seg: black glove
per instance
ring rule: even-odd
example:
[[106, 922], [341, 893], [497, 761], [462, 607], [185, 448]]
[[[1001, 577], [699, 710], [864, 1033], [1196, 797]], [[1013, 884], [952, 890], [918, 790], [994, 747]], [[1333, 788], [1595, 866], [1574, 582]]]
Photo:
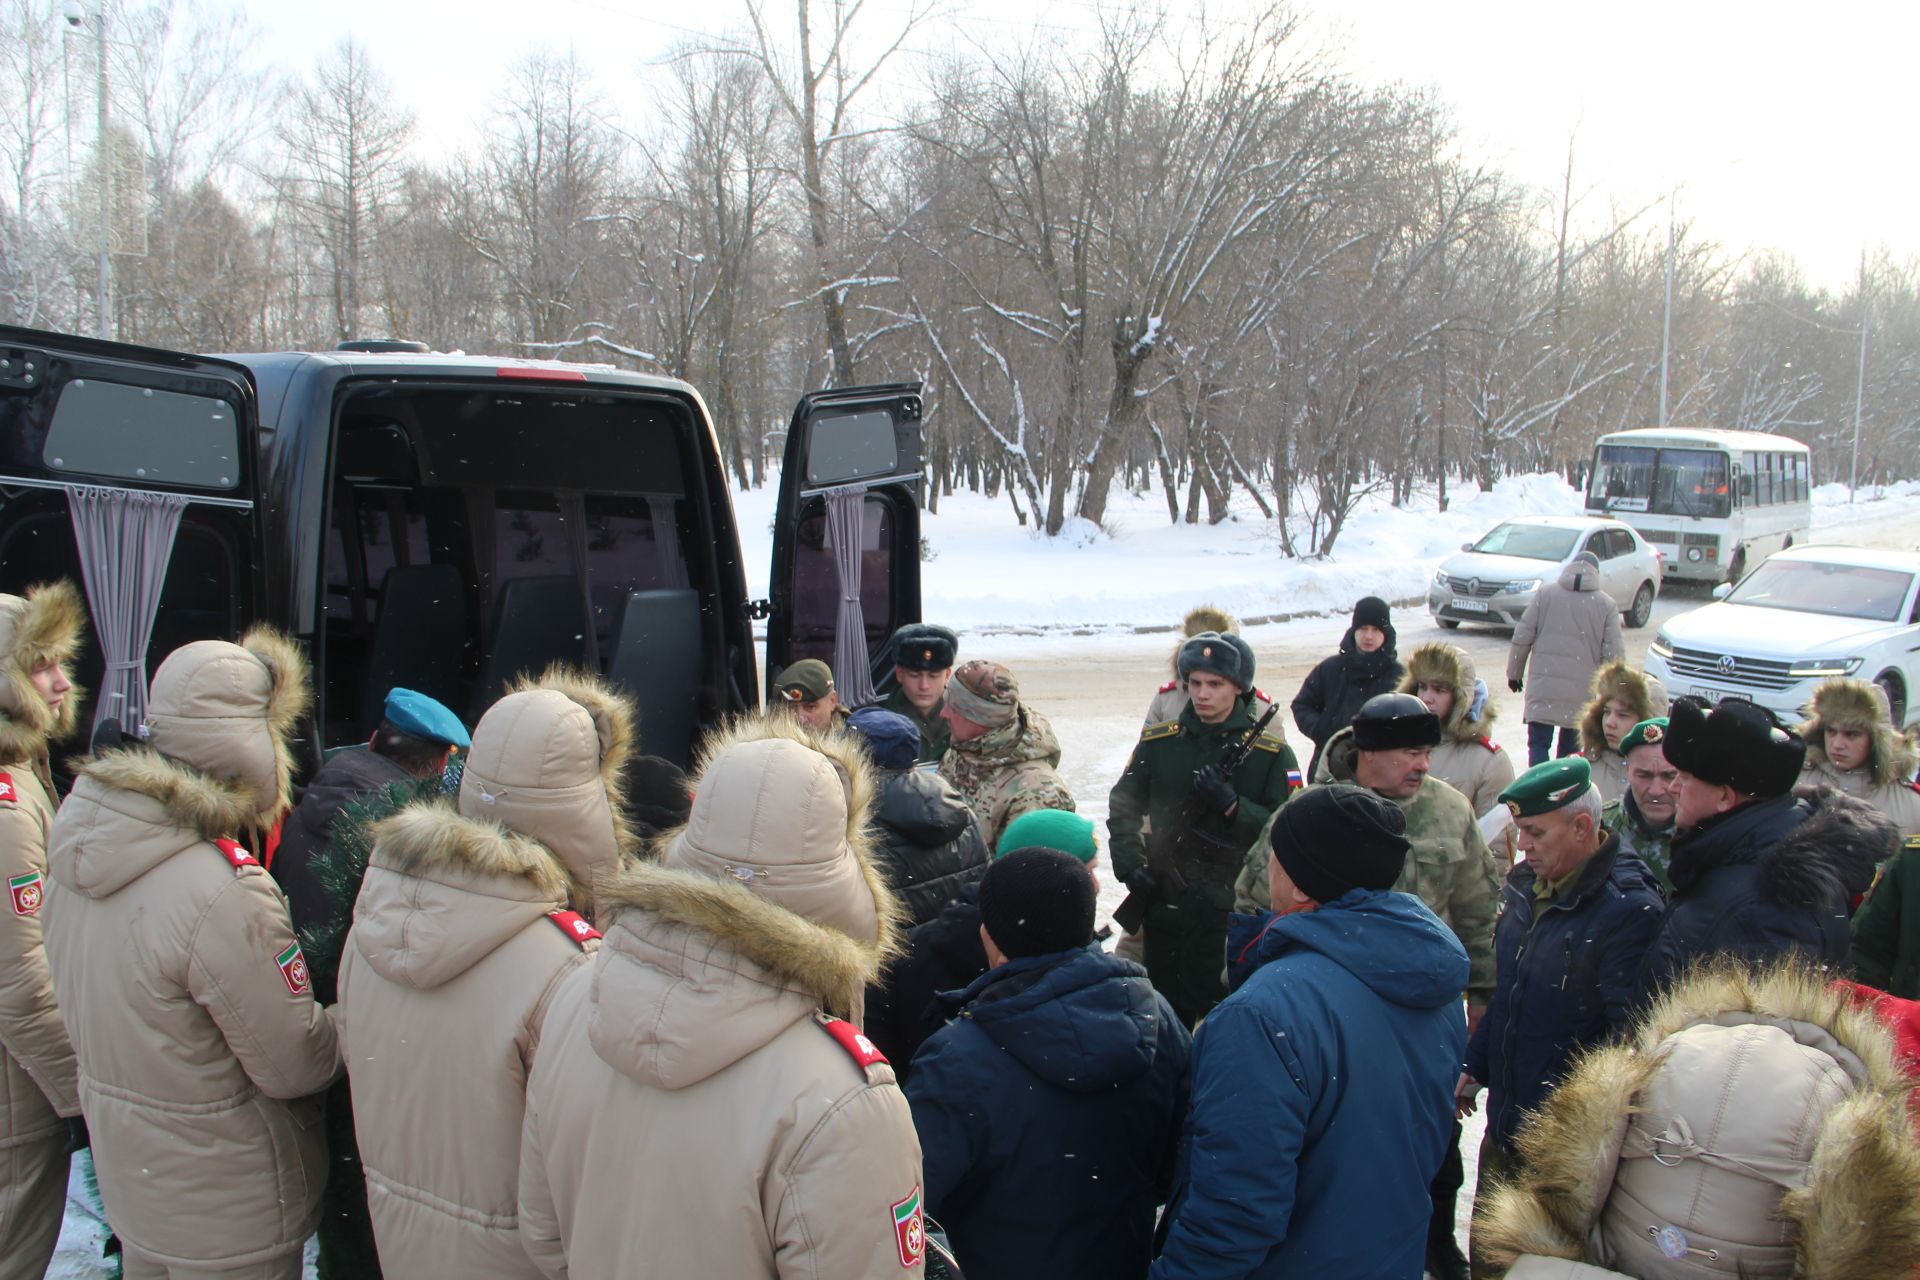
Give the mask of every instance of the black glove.
[[1234, 807], [1239, 797], [1233, 783], [1222, 772], [1217, 765], [1208, 765], [1195, 774], [1191, 785], [1192, 793], [1206, 811], [1223, 816]]
[[1510, 678], [1508, 682], [1508, 686], [1511, 692], [1518, 694], [1524, 692], [1524, 684], [1522, 680], [1515, 678]]
[[90, 1135], [84, 1116], [77, 1115], [68, 1119], [69, 1139], [68, 1153], [71, 1154], [90, 1147]]
[[1157, 888], [1157, 882], [1147, 867], [1143, 865], [1122, 879], [1122, 883], [1130, 892], [1145, 898], [1151, 897]]

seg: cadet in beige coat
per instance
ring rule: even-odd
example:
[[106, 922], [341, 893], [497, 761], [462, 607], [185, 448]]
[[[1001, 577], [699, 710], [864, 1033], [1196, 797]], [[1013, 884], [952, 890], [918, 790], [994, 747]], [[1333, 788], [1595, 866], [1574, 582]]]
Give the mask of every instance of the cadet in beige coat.
[[1640, 722], [1667, 716], [1671, 702], [1664, 684], [1655, 677], [1630, 666], [1624, 659], [1616, 659], [1601, 667], [1592, 678], [1591, 699], [1582, 713], [1580, 728], [1581, 754], [1588, 760], [1593, 782], [1605, 803], [1621, 800], [1628, 790], [1628, 769], [1620, 747], [1626, 735]]
[[1802, 784], [1826, 784], [1870, 803], [1892, 820], [1905, 837], [1920, 835], [1920, 788], [1913, 782], [1916, 759], [1920, 752], [1911, 734], [1895, 730], [1885, 692], [1876, 684], [1854, 679], [1830, 679], [1819, 686], [1807, 708], [1808, 719], [1796, 729], [1807, 745]]
[[50, 771], [47, 741], [71, 734], [82, 694], [72, 686], [67, 666], [80, 642], [85, 616], [73, 586], [62, 582], [30, 589], [26, 597], [0, 594], [0, 879], [7, 881], [8, 901], [0, 911], [0, 1280], [40, 1280], [52, 1258], [64, 1212], [69, 1164], [69, 1118], [80, 1114], [73, 1052], [55, 998], [43, 941], [40, 914], [46, 886], [47, 842], [57, 803]]
[[463, 786], [457, 806], [438, 799], [418, 803], [380, 823], [343, 957], [338, 1011], [353, 1090], [355, 1125], [382, 1268], [388, 1275], [508, 1279], [540, 1275], [518, 1240], [517, 1189], [524, 1096], [552, 997], [564, 978], [589, 960], [600, 936], [569, 905], [570, 876], [558, 845], [561, 827], [549, 820], [542, 835], [518, 831], [509, 820], [578, 815], [551, 803], [556, 795], [579, 795], [587, 785], [612, 797], [611, 814], [625, 813], [620, 787], [632, 737], [632, 706], [594, 677], [555, 671], [516, 690], [490, 708], [473, 734], [472, 750], [514, 776], [539, 780], [484, 801], [481, 788]]
[[591, 965], [568, 976], [554, 999], [528, 1090], [520, 1176], [520, 1227], [524, 1245], [546, 1276], [650, 1280], [920, 1277], [925, 1247], [920, 1155], [909, 1109], [885, 1060], [855, 1028], [863, 991], [897, 947], [899, 908], [869, 859], [870, 766], [858, 744], [843, 735], [813, 736], [777, 715], [739, 724], [704, 750], [689, 823], [663, 840], [662, 865], [635, 865], [601, 888], [606, 937]]
[[[1441, 721], [1442, 739], [1431, 755], [1431, 773], [1466, 797], [1476, 816], [1483, 816], [1498, 804], [1499, 795], [1517, 776], [1511, 756], [1488, 735], [1497, 713], [1467, 651], [1440, 641], [1419, 646], [1407, 659], [1408, 672], [1399, 691], [1416, 695]], [[1513, 829], [1509, 826], [1490, 846], [1503, 876], [1512, 866], [1516, 846]], [[1329, 769], [1323, 757], [1322, 770]]]
[[310, 698], [305, 660], [294, 643], [258, 627], [239, 644], [205, 640], [182, 647], [162, 662], [151, 683], [150, 743], [107, 752], [86, 764], [54, 823], [44, 924], [56, 992], [73, 1043], [101, 1194], [125, 1249], [125, 1280], [277, 1280], [299, 1276], [301, 1246], [315, 1228], [325, 1173], [321, 1092], [340, 1073], [340, 1054], [332, 1020], [317, 1004], [281, 891], [237, 837], [275, 821], [288, 808], [291, 761], [287, 743]]

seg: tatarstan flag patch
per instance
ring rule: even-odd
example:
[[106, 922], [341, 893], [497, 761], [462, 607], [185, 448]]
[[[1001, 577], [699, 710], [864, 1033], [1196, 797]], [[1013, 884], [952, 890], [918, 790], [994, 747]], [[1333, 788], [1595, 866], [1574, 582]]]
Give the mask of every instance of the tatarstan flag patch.
[[297, 940], [275, 958], [290, 994], [297, 996], [311, 993], [310, 972]]
[[22, 917], [36, 916], [42, 904], [44, 895], [44, 882], [41, 874], [38, 870], [10, 878], [8, 882], [14, 913]]
[[920, 1186], [916, 1185], [909, 1196], [892, 1205], [891, 1209], [900, 1264], [905, 1268], [914, 1267], [922, 1261], [926, 1245], [924, 1219]]

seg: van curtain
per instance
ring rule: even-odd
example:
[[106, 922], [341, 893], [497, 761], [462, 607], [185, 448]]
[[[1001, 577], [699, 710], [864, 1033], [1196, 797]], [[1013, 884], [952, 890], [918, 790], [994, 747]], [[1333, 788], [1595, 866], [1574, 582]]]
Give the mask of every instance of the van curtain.
[[825, 494], [827, 522], [840, 594], [835, 633], [833, 671], [841, 703], [849, 708], [863, 706], [875, 701], [861, 596], [861, 586], [867, 486], [857, 485], [833, 489]]
[[93, 728], [109, 717], [116, 718], [126, 732], [143, 736], [148, 706], [148, 684], [145, 661], [178, 526], [189, 499], [182, 495], [108, 487], [64, 485], [93, 623], [105, 660], [105, 670], [96, 699]]

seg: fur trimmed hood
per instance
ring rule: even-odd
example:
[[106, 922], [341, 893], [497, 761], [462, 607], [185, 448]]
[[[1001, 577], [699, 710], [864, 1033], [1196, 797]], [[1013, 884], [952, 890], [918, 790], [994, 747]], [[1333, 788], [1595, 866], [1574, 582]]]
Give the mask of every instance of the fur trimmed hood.
[[30, 587], [24, 596], [0, 595], [0, 763], [31, 760], [45, 753], [47, 741], [67, 738], [74, 731], [84, 691], [75, 685], [56, 714], [32, 686], [32, 672], [44, 662], [58, 662], [70, 684], [72, 680], [71, 664], [83, 638], [87, 620], [81, 598], [71, 583], [62, 580]]
[[1606, 703], [1615, 698], [1634, 711], [1634, 723], [1667, 715], [1670, 707], [1669, 695], [1661, 681], [1618, 658], [1600, 667], [1594, 674], [1591, 686], [1591, 699], [1583, 710], [1579, 728], [1582, 753], [1596, 759], [1607, 746], [1603, 725]]
[[[257, 793], [245, 783], [212, 777], [143, 743], [107, 751], [78, 763], [76, 785], [55, 826], [55, 855], [49, 861], [53, 876], [91, 898], [108, 897], [181, 850], [200, 843], [230, 838], [249, 845], [260, 816]], [[71, 854], [58, 853], [63, 845], [72, 845]]]
[[291, 806], [292, 744], [294, 730], [311, 705], [310, 673], [306, 657], [295, 642], [271, 627], [255, 626], [236, 644], [223, 641], [197, 641], [181, 647], [163, 660], [153, 676], [148, 714], [151, 747], [169, 759], [235, 790], [254, 807], [247, 822], [268, 828]]
[[[1400, 692], [1414, 695], [1420, 683], [1444, 683], [1454, 691], [1453, 705], [1442, 728], [1446, 741], [1461, 743], [1475, 742], [1488, 735], [1497, 712], [1478, 679], [1476, 669], [1469, 654], [1457, 646], [1440, 641], [1419, 645], [1406, 659], [1407, 673], [1400, 686]], [[1477, 700], [1480, 704], [1478, 716], [1472, 714]]]
[[1185, 615], [1181, 628], [1181, 639], [1176, 641], [1169, 659], [1169, 669], [1177, 679], [1179, 654], [1186, 640], [1207, 631], [1223, 634], [1237, 634], [1239, 629], [1238, 621], [1229, 612], [1209, 604], [1195, 607]]
[[[1582, 1261], [1637, 1277], [1736, 1275], [1842, 1280], [1909, 1275], [1920, 1257], [1920, 1147], [1907, 1106], [1912, 1085], [1897, 1066], [1892, 1038], [1869, 1010], [1809, 967], [1787, 965], [1756, 971], [1725, 963], [1692, 971], [1641, 1018], [1624, 1041], [1587, 1053], [1517, 1135], [1524, 1172], [1486, 1197], [1473, 1225], [1476, 1255], [1495, 1274], [1505, 1274], [1523, 1255]], [[1698, 1252], [1679, 1262], [1662, 1257], [1650, 1233], [1672, 1227]]]
[[1805, 907], [1833, 901], [1836, 894], [1844, 901], [1854, 901], [1871, 886], [1878, 864], [1899, 850], [1901, 835], [1893, 821], [1873, 805], [1828, 785], [1798, 787], [1793, 795], [1812, 810], [1808, 817], [1760, 857], [1756, 886], [1763, 900], [1778, 906]]
[[1916, 763], [1920, 763], [1920, 746], [1913, 731], [1899, 732], [1894, 727], [1885, 693], [1874, 683], [1852, 679], [1830, 679], [1818, 687], [1806, 709], [1807, 719], [1795, 729], [1807, 744], [1806, 769], [1833, 768], [1825, 750], [1824, 735], [1827, 728], [1865, 729], [1869, 734], [1871, 746], [1870, 769], [1874, 788], [1903, 784], [1913, 778]]

